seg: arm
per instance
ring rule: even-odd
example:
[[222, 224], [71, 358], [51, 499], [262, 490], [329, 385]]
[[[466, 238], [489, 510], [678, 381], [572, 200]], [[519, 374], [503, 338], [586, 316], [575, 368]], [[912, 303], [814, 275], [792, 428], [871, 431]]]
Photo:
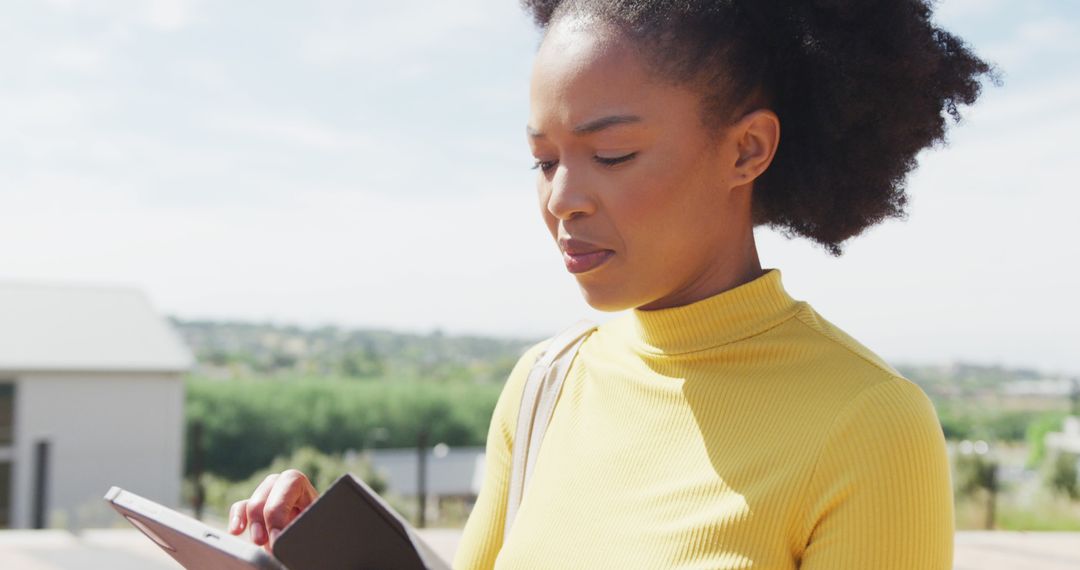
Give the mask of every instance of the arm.
[[903, 378], [893, 378], [865, 389], [836, 417], [809, 483], [803, 528], [808, 539], [801, 561], [800, 570], [951, 570], [953, 557], [954, 511], [951, 475], [944, 437], [933, 404], [918, 386]]
[[476, 503], [467, 520], [452, 566], [456, 570], [487, 570], [493, 568], [502, 543], [511, 465], [513, 439], [522, 392], [528, 373], [544, 345], [543, 341], [533, 346], [518, 360], [500, 394], [491, 419], [486, 442], [483, 479]]

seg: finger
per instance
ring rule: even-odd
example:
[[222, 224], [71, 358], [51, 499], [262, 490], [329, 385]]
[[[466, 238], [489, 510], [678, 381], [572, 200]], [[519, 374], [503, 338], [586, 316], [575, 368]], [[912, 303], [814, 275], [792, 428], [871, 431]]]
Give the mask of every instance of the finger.
[[266, 544], [268, 540], [268, 536], [263, 515], [263, 510], [267, 497], [279, 474], [269, 474], [256, 489], [248, 500], [246, 506], [248, 525], [252, 541], [258, 545]]
[[264, 507], [263, 514], [267, 529], [273, 538], [275, 531], [280, 531], [292, 521], [298, 513], [307, 508], [315, 498], [315, 490], [306, 476], [298, 470], [292, 469], [282, 472], [275, 482], [269, 494]]
[[[276, 543], [278, 536], [282, 533], [282, 529], [271, 527], [269, 531], [269, 540], [265, 547], [268, 552], [273, 553], [272, 548]], [[290, 511], [290, 513], [287, 518], [288, 522], [284, 525], [286, 526], [294, 520], [303, 510], [294, 506]], [[313, 499], [308, 501], [309, 506]]]
[[234, 503], [230, 508], [230, 520], [228, 530], [230, 533], [236, 535], [242, 532], [247, 525], [246, 500], [241, 500]]

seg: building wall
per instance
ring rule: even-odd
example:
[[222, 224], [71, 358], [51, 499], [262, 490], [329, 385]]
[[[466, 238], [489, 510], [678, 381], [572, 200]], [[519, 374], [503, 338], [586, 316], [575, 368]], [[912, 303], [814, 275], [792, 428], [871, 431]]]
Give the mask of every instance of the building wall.
[[[426, 492], [432, 496], [453, 496], [478, 494], [480, 486], [475, 483], [482, 480], [484, 446], [447, 448], [444, 454], [439, 454], [429, 447], [426, 460]], [[415, 497], [418, 491], [419, 473], [419, 460], [416, 448], [391, 448], [370, 450], [369, 454], [374, 469], [386, 482], [386, 491], [405, 497]]]
[[180, 374], [22, 373], [16, 381], [14, 493], [12, 509], [14, 529], [32, 526], [34, 493], [34, 458], [36, 442], [44, 438], [50, 443], [46, 526], [76, 529], [114, 525], [118, 516], [101, 498], [111, 486], [116, 485], [168, 506], [179, 505], [181, 489], [184, 424], [183, 410], [184, 388]]

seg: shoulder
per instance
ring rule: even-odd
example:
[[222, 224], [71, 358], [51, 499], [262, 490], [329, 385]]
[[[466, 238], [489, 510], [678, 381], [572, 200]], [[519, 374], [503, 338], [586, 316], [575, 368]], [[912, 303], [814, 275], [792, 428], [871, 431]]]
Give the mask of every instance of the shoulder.
[[587, 334], [586, 341], [592, 336], [590, 333], [598, 328], [596, 324], [589, 320], [581, 320], [551, 336], [527, 347], [513, 367], [501, 391], [493, 417], [494, 421], [501, 426], [507, 441], [512, 442], [524, 390], [530, 373], [540, 357], [551, 347], [557, 351], [568, 346], [583, 334]]
[[520, 395], [526, 380], [531, 369], [538, 359], [545, 351], [553, 338], [549, 337], [533, 344], [527, 347], [519, 358], [508, 377], [506, 384], [504, 387], [504, 392], [510, 391], [515, 392]]
[[878, 374], [873, 374], [882, 378], [902, 378], [901, 374], [876, 353], [854, 338], [845, 331], [825, 318], [804, 301], [795, 315], [794, 322], [803, 327], [813, 336], [817, 336], [819, 341], [831, 345], [839, 353], [838, 358], [845, 356], [849, 357], [853, 366], [863, 364], [877, 370]]
[[493, 427], [498, 426], [503, 436], [508, 443], [513, 441], [523, 390], [530, 371], [551, 340], [550, 337], [533, 344], [526, 348], [515, 364], [508, 376], [500, 393], [493, 415]]
[[813, 382], [836, 403], [848, 407], [861, 398], [865, 400], [871, 392], [891, 392], [907, 398], [929, 402], [929, 398], [918, 384], [906, 377], [876, 352], [819, 313], [807, 303], [799, 302], [799, 307], [792, 318], [769, 333], [771, 341], [789, 344], [800, 356], [793, 365], [799, 367], [804, 381]]
[[[840, 403], [823, 434], [807, 476], [801, 502], [804, 515], [797, 542], [805, 547], [802, 558], [807, 567], [833, 568], [854, 557], [880, 556], [895, 568], [947, 568], [936, 563], [950, 559], [954, 519], [951, 473], [946, 443], [933, 404], [919, 387], [900, 375], [885, 375], [865, 383], [855, 395]], [[913, 561], [913, 557], [934, 558], [934, 565]], [[868, 544], [874, 545], [874, 550], [854, 551]], [[885, 568], [880, 563], [859, 566]]]
[[865, 439], [868, 446], [879, 447], [893, 445], [899, 447], [939, 448], [943, 438], [934, 403], [920, 386], [904, 376], [879, 355], [804, 303], [791, 326], [800, 327], [817, 349], [810, 352], [820, 359], [819, 368], [832, 389], [831, 427], [826, 436], [834, 442], [850, 442], [854, 439]]
[[794, 317], [765, 335], [770, 338], [761, 339], [770, 349], [782, 345], [789, 354], [783, 358], [786, 364], [780, 367], [781, 374], [798, 377], [798, 382], [810, 386], [802, 404], [818, 411], [820, 420], [832, 426], [831, 437], [843, 437], [852, 430], [868, 430], [882, 436], [895, 435], [915, 427], [929, 437], [941, 427], [932, 401], [920, 386], [904, 376], [877, 353], [820, 314], [805, 302], [800, 302]]

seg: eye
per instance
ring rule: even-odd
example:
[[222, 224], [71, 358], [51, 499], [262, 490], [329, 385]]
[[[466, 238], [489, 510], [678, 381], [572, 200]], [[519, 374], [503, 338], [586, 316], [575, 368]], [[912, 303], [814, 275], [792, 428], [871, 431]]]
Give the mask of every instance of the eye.
[[535, 170], [539, 169], [546, 173], [552, 169], [558, 163], [555, 161], [549, 161], [537, 160], [531, 168]]
[[637, 152], [633, 152], [619, 157], [602, 157], [598, 156], [594, 157], [594, 160], [599, 163], [608, 166], [613, 166], [629, 160], [636, 156]]

